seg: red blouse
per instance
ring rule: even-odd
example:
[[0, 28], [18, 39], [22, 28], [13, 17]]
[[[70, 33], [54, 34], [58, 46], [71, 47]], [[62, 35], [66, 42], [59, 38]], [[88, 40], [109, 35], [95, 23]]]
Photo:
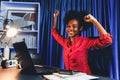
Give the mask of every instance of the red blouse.
[[99, 48], [112, 43], [112, 38], [110, 34], [109, 33], [107, 34], [103, 34], [99, 36], [101, 37], [96, 39], [92, 39], [85, 37], [83, 37], [79, 36], [75, 38], [74, 42], [70, 45], [69, 43], [70, 43], [69, 39], [63, 38], [65, 37], [60, 36], [56, 30], [57, 29], [52, 29], [52, 35], [55, 39], [64, 49], [64, 55], [65, 69], [68, 70], [72, 70], [79, 71], [89, 74], [91, 74], [91, 72], [90, 68], [88, 64], [88, 56], [87, 52], [88, 54], [88, 49], [93, 48]]

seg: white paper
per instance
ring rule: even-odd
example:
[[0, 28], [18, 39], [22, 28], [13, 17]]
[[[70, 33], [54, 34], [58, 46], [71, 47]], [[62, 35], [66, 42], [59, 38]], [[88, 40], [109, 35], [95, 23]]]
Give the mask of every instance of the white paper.
[[97, 77], [89, 75], [82, 73], [78, 73], [74, 75], [64, 75], [56, 73], [54, 75], [54, 73], [51, 75], [44, 75], [44, 77], [50, 80], [85, 80], [96, 79], [100, 77]]

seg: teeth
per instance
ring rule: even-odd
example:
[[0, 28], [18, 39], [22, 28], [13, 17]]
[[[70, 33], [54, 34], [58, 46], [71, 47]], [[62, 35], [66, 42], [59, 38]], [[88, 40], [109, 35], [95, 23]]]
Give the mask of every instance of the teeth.
[[72, 33], [74, 32], [69, 32]]

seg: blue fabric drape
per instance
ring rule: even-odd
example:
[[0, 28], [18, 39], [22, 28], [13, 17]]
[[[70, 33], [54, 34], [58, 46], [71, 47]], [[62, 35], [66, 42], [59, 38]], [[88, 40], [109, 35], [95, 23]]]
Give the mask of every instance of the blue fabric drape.
[[[60, 10], [60, 14], [58, 18], [58, 22], [57, 25], [60, 34], [66, 37], [67, 37], [67, 34], [66, 34], [64, 25], [63, 20], [65, 13], [66, 12], [70, 10], [75, 10], [79, 11], [81, 10], [85, 10], [89, 12], [94, 16], [96, 17], [98, 21], [102, 24], [107, 31], [111, 33], [113, 37], [112, 52], [112, 59], [110, 67], [110, 77], [116, 79], [114, 80], [118, 80], [120, 79], [119, 75], [120, 76], [119, 72], [120, 70], [120, 46], [120, 23], [119, 25], [120, 19], [120, 10], [119, 5], [120, 1], [118, 0], [29, 0], [35, 2], [40, 2], [40, 39], [40, 53], [42, 60], [42, 64], [48, 65], [51, 66], [56, 66], [62, 68], [64, 68], [63, 55], [63, 50], [61, 46], [55, 41], [51, 35], [51, 31], [53, 22], [53, 14], [56, 9]], [[99, 34], [94, 25], [93, 27], [88, 30], [81, 33], [82, 36], [90, 36], [88, 37], [98, 36]], [[21, 1], [28, 1], [26, 0], [18, 0]], [[11, 0], [14, 1], [18, 1], [16, 0]]]
[[119, 33], [120, 33], [120, 29], [119, 26], [120, 28], [119, 22], [120, 16], [119, 15], [120, 9], [118, 9], [118, 5], [120, 2], [116, 0], [114, 1], [111, 0], [109, 4], [110, 6], [109, 5], [110, 9], [110, 13], [109, 11], [110, 20], [109, 18], [111, 32], [113, 36], [113, 60], [111, 66], [111, 77], [117, 79], [115, 80], [119, 80], [120, 78], [119, 69], [120, 69], [119, 65], [120, 67], [119, 62], [120, 64], [119, 60], [120, 56], [118, 55], [120, 55], [119, 51], [120, 53], [119, 46], [120, 42], [120, 38]]

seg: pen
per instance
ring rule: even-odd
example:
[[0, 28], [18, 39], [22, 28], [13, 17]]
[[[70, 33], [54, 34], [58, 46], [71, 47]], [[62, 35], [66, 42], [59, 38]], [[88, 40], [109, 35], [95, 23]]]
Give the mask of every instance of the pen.
[[52, 74], [61, 78], [66, 78], [63, 76], [58, 73], [54, 73]]

